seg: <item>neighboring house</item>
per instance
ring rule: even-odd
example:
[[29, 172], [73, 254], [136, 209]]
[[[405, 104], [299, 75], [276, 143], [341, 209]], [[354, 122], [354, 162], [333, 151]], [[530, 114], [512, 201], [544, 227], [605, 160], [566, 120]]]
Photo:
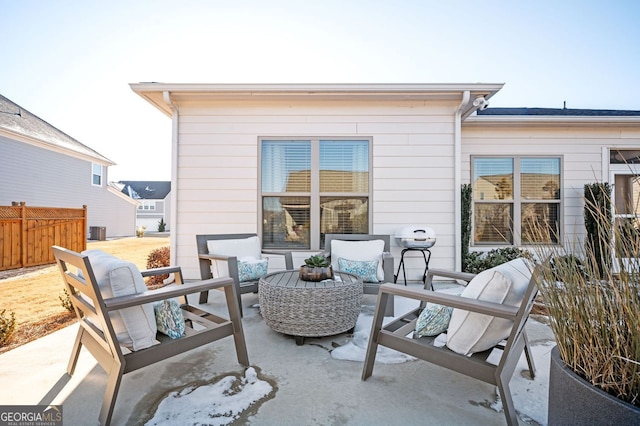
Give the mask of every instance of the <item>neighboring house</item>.
[[170, 203], [171, 181], [119, 181], [118, 184], [122, 187], [121, 192], [125, 194], [139, 202], [137, 209], [136, 224], [137, 227], [145, 226], [147, 231], [158, 231], [160, 219], [166, 224], [165, 231], [169, 231], [170, 213]]
[[0, 170], [0, 205], [10, 205], [15, 201], [23, 201], [29, 206], [79, 208], [86, 204], [88, 220], [87, 236], [89, 237], [91, 227], [105, 228], [106, 237], [127, 236], [135, 236], [135, 224], [136, 202], [132, 200], [108, 184], [108, 167], [115, 164], [110, 160], [44, 121], [8, 99], [0, 95], [0, 156], [2, 163]]
[[[472, 251], [525, 244], [535, 238], [530, 228], [537, 223], [548, 231], [543, 243], [572, 243], [583, 239], [583, 190], [585, 183], [610, 182], [615, 185], [615, 201], [619, 215], [640, 213], [631, 207], [638, 201], [636, 180], [640, 173], [640, 111], [503, 108], [486, 109], [490, 98], [502, 88], [502, 84], [186, 84], [134, 83], [130, 88], [173, 120], [172, 171], [174, 192], [171, 251], [174, 263], [180, 264], [188, 278], [198, 277], [194, 234], [258, 232], [266, 249], [322, 250], [324, 232], [364, 232], [393, 235], [403, 227], [418, 224], [432, 227], [438, 234], [430, 266], [440, 268], [459, 268], [461, 263], [461, 184], [474, 185]], [[412, 256], [406, 261], [408, 279], [422, 276], [423, 258]], [[401, 249], [395, 241], [391, 253], [399, 260]]]

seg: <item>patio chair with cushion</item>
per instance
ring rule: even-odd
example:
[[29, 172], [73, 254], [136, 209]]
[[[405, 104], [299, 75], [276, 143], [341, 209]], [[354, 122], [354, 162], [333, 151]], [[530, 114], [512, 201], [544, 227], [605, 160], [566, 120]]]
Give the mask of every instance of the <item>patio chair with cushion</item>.
[[[537, 292], [538, 268], [531, 274], [532, 264], [521, 257], [476, 275], [429, 269], [424, 289], [415, 289], [394, 285], [382, 285], [376, 308], [362, 375], [362, 381], [372, 376], [378, 344], [497, 386], [499, 391], [508, 424], [517, 426], [518, 422], [509, 387], [509, 383], [523, 351], [526, 357], [531, 378], [536, 374], [524, 327], [530, 313]], [[413, 299], [420, 302], [419, 307], [397, 318], [383, 326], [383, 307], [393, 295]], [[470, 281], [460, 296], [428, 290], [435, 276]]]
[[[330, 258], [333, 270], [351, 273], [360, 276], [363, 280], [363, 294], [378, 294], [381, 283], [394, 283], [394, 259], [390, 252], [390, 235], [355, 234], [325, 234], [325, 255]], [[385, 315], [393, 317], [394, 311], [393, 295], [386, 300]]]
[[[208, 235], [196, 235], [196, 239], [201, 279], [206, 280], [215, 277], [230, 277], [233, 281], [236, 288], [237, 299], [241, 315], [242, 311], [241, 295], [247, 293], [257, 293], [259, 278], [267, 273], [271, 256], [284, 257], [284, 264], [282, 269], [293, 269], [292, 253], [288, 252], [262, 250], [259, 238], [256, 234], [210, 234]], [[208, 292], [201, 292], [200, 297], [200, 303], [207, 303], [208, 297]]]
[[[61, 247], [53, 246], [53, 252], [71, 302], [78, 318], [79, 328], [67, 369], [68, 375], [73, 375], [83, 345], [107, 373], [107, 384], [98, 420], [102, 424], [110, 424], [123, 375], [228, 336], [233, 336], [238, 363], [249, 367], [249, 362], [240, 313], [237, 306], [235, 288], [230, 277], [183, 284], [180, 267], [169, 267], [140, 272], [135, 265], [99, 250], [89, 250], [81, 254]], [[229, 319], [208, 313], [188, 304], [186, 295], [211, 290], [219, 289], [224, 291], [228, 308]], [[173, 274], [176, 284], [148, 291], [142, 277]]]

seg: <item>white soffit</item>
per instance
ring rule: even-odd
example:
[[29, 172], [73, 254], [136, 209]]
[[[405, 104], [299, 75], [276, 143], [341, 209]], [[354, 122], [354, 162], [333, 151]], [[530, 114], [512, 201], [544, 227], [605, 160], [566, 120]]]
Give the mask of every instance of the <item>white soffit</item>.
[[130, 85], [131, 89], [167, 115], [171, 115], [171, 110], [164, 100], [163, 93], [169, 92], [173, 101], [178, 102], [189, 100], [293, 100], [297, 99], [340, 100], [427, 100], [460, 100], [464, 91], [469, 91], [472, 99], [479, 96], [483, 96], [488, 100], [502, 88], [504, 84], [487, 84], [483, 83], [457, 84], [434, 83], [430, 84], [178, 84], [156, 83], [135, 83]]

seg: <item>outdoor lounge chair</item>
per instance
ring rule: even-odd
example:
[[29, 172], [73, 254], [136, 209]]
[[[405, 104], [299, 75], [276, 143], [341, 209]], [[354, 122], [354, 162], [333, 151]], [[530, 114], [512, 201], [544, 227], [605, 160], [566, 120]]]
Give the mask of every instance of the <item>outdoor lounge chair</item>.
[[[352, 271], [344, 268], [340, 269], [340, 258], [352, 261], [366, 261], [374, 258], [379, 259], [377, 278], [380, 281], [374, 282], [368, 282], [363, 278], [363, 294], [378, 294], [381, 283], [394, 283], [394, 259], [390, 252], [390, 235], [354, 234], [325, 234], [325, 255], [330, 258], [334, 270], [348, 272]], [[385, 315], [390, 316], [394, 316], [394, 305], [393, 296], [390, 296], [387, 300], [385, 307]], [[378, 244], [381, 240], [385, 244]], [[332, 243], [338, 242], [337, 246]]]
[[[476, 299], [460, 296], [429, 291], [434, 276], [471, 281], [466, 288], [472, 286], [474, 275], [430, 269], [428, 273], [424, 289], [415, 289], [394, 285], [382, 284], [376, 307], [362, 375], [362, 381], [372, 376], [378, 344], [497, 386], [508, 425], [518, 425], [517, 416], [508, 384], [524, 350], [531, 378], [536, 374], [524, 327], [532, 307], [537, 290], [538, 269], [524, 277], [510, 276], [521, 284], [517, 293], [502, 293], [498, 298], [503, 298], [505, 303], [490, 302], [483, 296]], [[447, 345], [436, 345], [438, 330], [432, 336], [419, 337], [416, 332], [416, 325], [423, 309], [427, 310], [426, 302], [454, 308], [448, 328]], [[395, 295], [420, 301], [420, 306], [383, 326], [383, 309], [388, 299]], [[488, 270], [476, 276], [490, 286], [494, 278], [502, 284], [506, 283], [502, 274], [498, 276], [494, 271]], [[497, 267], [508, 276], [513, 260]], [[506, 343], [500, 332], [493, 333], [498, 325], [507, 332]], [[453, 331], [455, 309], [458, 313], [457, 319], [463, 318], [463, 323], [457, 322]], [[488, 358], [492, 354], [499, 355], [497, 360]], [[485, 287], [481, 292], [488, 293], [489, 289]]]
[[[241, 316], [242, 310], [241, 295], [247, 293], [258, 293], [259, 274], [248, 274], [243, 278], [238, 263], [244, 258], [250, 258], [254, 261], [260, 260], [264, 254], [283, 256], [286, 270], [293, 269], [293, 261], [291, 252], [261, 250], [260, 242], [256, 234], [209, 234], [207, 235], [196, 235], [196, 239], [201, 279], [206, 280], [215, 277], [211, 268], [218, 269], [217, 276], [229, 276], [233, 281], [236, 288], [237, 299]], [[208, 291], [200, 293], [199, 303], [203, 304], [208, 302]], [[266, 265], [264, 271], [266, 274]]]
[[[110, 424], [118, 392], [123, 375], [228, 336], [233, 336], [238, 362], [244, 366], [249, 366], [249, 362], [240, 313], [237, 306], [235, 288], [231, 279], [225, 278], [183, 284], [180, 267], [169, 267], [140, 272], [134, 264], [126, 262], [98, 250], [91, 250], [81, 254], [53, 245], [53, 251], [67, 291], [79, 321], [79, 328], [67, 369], [68, 375], [73, 375], [82, 346], [86, 347], [108, 375], [107, 384], [99, 416], [99, 423], [105, 425]], [[210, 314], [188, 304], [185, 295], [207, 291], [213, 289], [224, 290], [228, 307], [229, 319]], [[173, 274], [177, 285], [168, 286], [147, 292], [142, 276]], [[164, 310], [164, 305], [175, 309]], [[175, 299], [180, 298], [180, 304]]]

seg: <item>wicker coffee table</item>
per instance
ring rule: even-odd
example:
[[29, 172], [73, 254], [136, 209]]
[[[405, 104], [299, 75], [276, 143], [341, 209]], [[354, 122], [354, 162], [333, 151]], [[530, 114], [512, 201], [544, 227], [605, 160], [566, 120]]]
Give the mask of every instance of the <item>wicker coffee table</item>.
[[302, 345], [305, 337], [316, 337], [333, 335], [345, 332], [354, 328], [361, 309], [363, 286], [362, 280], [355, 275], [339, 272], [334, 273], [334, 279], [318, 282], [300, 281], [298, 269], [265, 274], [259, 281], [259, 300], [261, 313], [267, 325], [275, 331], [285, 334], [295, 336], [297, 345]]

